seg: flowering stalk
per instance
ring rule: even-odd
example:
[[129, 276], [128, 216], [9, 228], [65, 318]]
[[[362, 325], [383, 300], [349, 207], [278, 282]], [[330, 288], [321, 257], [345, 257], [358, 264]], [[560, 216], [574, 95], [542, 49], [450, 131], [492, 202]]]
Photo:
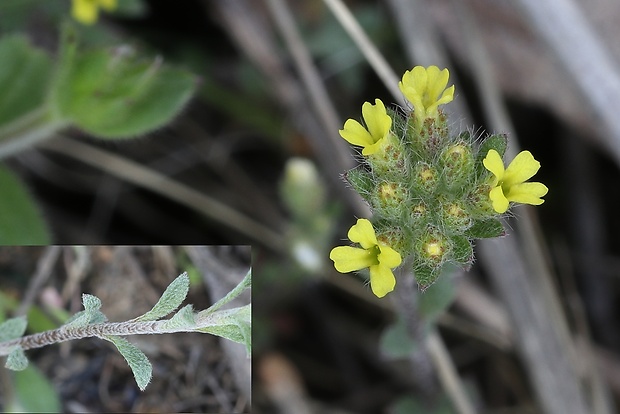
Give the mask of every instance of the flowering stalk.
[[366, 101], [362, 107], [364, 125], [352, 119], [347, 120], [340, 135], [351, 144], [362, 148], [363, 164], [344, 174], [345, 179], [369, 204], [373, 212], [373, 220], [359, 219], [349, 232], [349, 239], [362, 247], [339, 246], [333, 249], [330, 255], [337, 271], [344, 273], [369, 268], [371, 289], [376, 296], [382, 297], [394, 289], [396, 281], [392, 270], [404, 263], [412, 263], [411, 268], [420, 289], [424, 290], [436, 281], [445, 265], [449, 263], [468, 268], [474, 261], [473, 243], [475, 239], [501, 236], [505, 234], [501, 220], [515, 203], [541, 205], [548, 188], [539, 182], [527, 182], [541, 167], [529, 151], [522, 151], [506, 168], [502, 159], [508, 143], [504, 134], [492, 134], [479, 141], [468, 132], [451, 134], [441, 106], [454, 100], [454, 86], [447, 87], [449, 76], [448, 69], [417, 66], [404, 74], [398, 87], [413, 107], [405, 116], [386, 108], [381, 100], [376, 99], [374, 105]]

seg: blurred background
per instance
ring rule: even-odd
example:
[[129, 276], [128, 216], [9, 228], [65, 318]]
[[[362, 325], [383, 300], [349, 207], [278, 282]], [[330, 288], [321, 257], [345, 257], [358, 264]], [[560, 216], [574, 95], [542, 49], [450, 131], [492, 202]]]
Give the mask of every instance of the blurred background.
[[[153, 377], [143, 393], [139, 390], [129, 367], [121, 355], [111, 343], [95, 338], [87, 338], [25, 351], [30, 363], [25, 371], [0, 370], [0, 406], [3, 412], [155, 412], [250, 413], [250, 363], [244, 346], [209, 334], [181, 333], [164, 335], [134, 335], [126, 338], [145, 353], [153, 367]], [[0, 247], [0, 320], [24, 314], [28, 316], [27, 334], [58, 328], [73, 314], [83, 309], [82, 294], [88, 293], [101, 298], [101, 310], [111, 322], [120, 322], [132, 319], [150, 310], [170, 283], [185, 270], [190, 277], [190, 291], [182, 306], [193, 303], [195, 311], [206, 309], [222, 297], [241, 281], [250, 267], [250, 246], [193, 246], [185, 248], [165, 246], [49, 246], [45, 247]], [[231, 306], [244, 306], [250, 299], [249, 291], [232, 301]]]
[[[141, 140], [102, 143], [71, 130], [70, 137], [166, 176], [224, 204], [225, 209], [198, 208], [195, 198], [176, 201], [164, 184], [157, 193], [127, 179], [128, 172], [105, 173], [83, 160], [44, 149], [25, 152], [7, 162], [27, 183], [60, 243], [249, 243], [255, 246], [253, 408], [256, 413], [319, 412], [367, 413], [402, 412], [457, 412], [440, 386], [430, 399], [413, 380], [408, 364], [384, 343], [382, 333], [396, 320], [391, 301], [375, 299], [361, 276], [337, 274], [328, 259], [329, 249], [342, 242], [356, 217], [368, 217], [368, 209], [339, 176], [357, 163], [356, 154], [337, 134], [347, 118], [360, 119], [362, 102], [379, 98], [391, 106], [402, 105], [402, 96], [392, 93], [402, 73], [416, 65], [448, 67], [456, 88], [455, 101], [447, 106], [455, 133], [465, 129], [509, 134], [509, 156], [528, 148], [543, 165], [536, 178], [551, 189], [540, 208], [518, 207], [506, 222], [507, 238], [477, 243], [477, 261], [469, 272], [453, 271], [447, 278], [455, 283], [447, 295], [453, 306], [436, 317], [439, 336], [477, 413], [616, 412], [620, 394], [620, 347], [618, 311], [618, 244], [612, 237], [620, 230], [615, 207], [620, 197], [618, 166], [620, 161], [620, 81], [619, 4], [612, 0], [497, 1], [493, 0], [350, 0], [346, 1], [218, 0], [141, 1], [133, 13], [104, 14], [96, 30], [110, 45], [128, 41], [146, 55], [162, 55], [164, 61], [187, 68], [202, 79], [196, 97], [174, 123]], [[60, 16], [68, 14], [69, 2], [2, 1], [1, 32], [25, 31], [35, 43], [54, 51]], [[352, 41], [357, 26], [369, 41]], [[431, 378], [442, 371], [435, 362]]]

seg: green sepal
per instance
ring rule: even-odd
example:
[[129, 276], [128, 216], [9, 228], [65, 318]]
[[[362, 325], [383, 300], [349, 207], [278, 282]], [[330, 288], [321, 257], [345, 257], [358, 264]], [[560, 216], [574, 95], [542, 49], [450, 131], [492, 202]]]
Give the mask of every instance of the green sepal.
[[141, 391], [145, 389], [152, 377], [152, 365], [144, 353], [138, 348], [122, 337], [114, 336], [104, 336], [103, 338], [113, 343], [124, 358], [131, 369], [137, 384]]
[[464, 236], [455, 235], [450, 237], [452, 244], [452, 254], [453, 260], [459, 264], [468, 268], [473, 263], [474, 257], [474, 252], [472, 244], [470, 239]]
[[423, 292], [427, 290], [438, 278], [441, 272], [441, 266], [437, 267], [433, 267], [423, 264], [414, 265], [414, 276], [418, 285], [419, 289]]
[[479, 152], [479, 156], [483, 159], [485, 158], [489, 150], [492, 149], [496, 150], [502, 158], [504, 156], [507, 146], [507, 138], [506, 134], [493, 134], [487, 136], [483, 141], [480, 146]]
[[485, 238], [491, 238], [503, 236], [505, 235], [505, 230], [501, 222], [497, 219], [486, 219], [474, 222], [473, 226], [467, 230], [465, 234], [469, 237], [478, 239]]
[[16, 371], [21, 371], [27, 368], [28, 364], [28, 360], [22, 348], [17, 345], [11, 352], [8, 356], [5, 365], [5, 367], [11, 370]]
[[76, 35], [70, 29], [66, 29], [63, 37], [58, 70], [53, 82], [50, 97], [50, 103], [59, 118], [71, 120], [76, 126], [90, 134], [103, 138], [126, 138], [141, 135], [163, 126], [172, 120], [190, 99], [197, 85], [196, 77], [185, 71], [164, 66], [159, 58], [149, 62], [139, 61], [129, 46], [122, 46], [112, 49], [98, 49], [78, 54]]
[[0, 165], [0, 188], [2, 192], [2, 200], [0, 203], [0, 245], [47, 245], [51, 243], [51, 237], [37, 205], [27, 190], [16, 176], [2, 165]]
[[350, 170], [343, 174], [343, 179], [362, 197], [370, 204], [375, 185], [375, 181], [371, 173], [366, 170], [364, 166], [361, 165]]

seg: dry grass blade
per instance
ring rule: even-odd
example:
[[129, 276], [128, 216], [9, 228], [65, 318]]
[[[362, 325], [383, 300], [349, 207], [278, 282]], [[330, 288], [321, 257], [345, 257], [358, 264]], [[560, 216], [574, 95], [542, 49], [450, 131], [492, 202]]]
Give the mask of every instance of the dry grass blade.
[[245, 235], [253, 240], [263, 242], [266, 246], [282, 252], [285, 248], [281, 236], [270, 229], [216, 200], [166, 176], [125, 158], [81, 142], [62, 137], [58, 137], [41, 145], [42, 148], [67, 155], [75, 159], [96, 167], [108, 173], [131, 183], [163, 195], [203, 214]]
[[381, 54], [377, 48], [368, 37], [360, 25], [345, 4], [340, 0], [324, 0], [327, 5], [358, 47], [362, 52], [370, 64], [398, 104], [404, 105], [404, 99], [398, 87], [399, 78], [389, 64]]
[[620, 109], [620, 72], [617, 65], [612, 59], [607, 47], [596, 32], [584, 17], [584, 14], [573, 0], [550, 0], [542, 2], [537, 0], [518, 0], [519, 4], [527, 16], [530, 23], [538, 32], [571, 75], [585, 97], [610, 133], [601, 135], [615, 158], [616, 162], [620, 163]]
[[519, 253], [513, 254], [520, 251], [514, 237], [484, 240], [480, 243], [480, 255], [483, 264], [493, 276], [493, 282], [510, 312], [515, 326], [518, 349], [529, 373], [544, 412], [549, 414], [572, 413], [585, 413], [589, 412], [575, 369], [571, 362], [571, 357], [558, 327], [548, 315], [543, 296], [532, 280], [539, 276], [532, 273]]
[[[340, 174], [354, 165], [353, 157], [343, 156], [344, 144], [327, 137], [336, 135], [336, 131], [325, 130], [325, 123], [318, 120], [313, 111], [309, 111], [304, 89], [289, 72], [285, 60], [281, 58], [279, 48], [269, 25], [261, 19], [256, 4], [245, 0], [233, 0], [224, 2], [208, 2], [220, 16], [223, 23], [222, 29], [227, 31], [240, 49], [257, 67], [268, 81], [276, 98], [287, 113], [296, 130], [302, 133], [312, 147], [332, 187], [341, 189], [342, 183]], [[342, 197], [358, 215], [368, 215], [368, 207], [352, 192], [342, 192]], [[291, 21], [285, 14], [284, 19], [290, 30]], [[304, 72], [313, 70], [304, 65]], [[288, 42], [296, 42], [287, 37]], [[315, 81], [317, 76], [310, 75]]]

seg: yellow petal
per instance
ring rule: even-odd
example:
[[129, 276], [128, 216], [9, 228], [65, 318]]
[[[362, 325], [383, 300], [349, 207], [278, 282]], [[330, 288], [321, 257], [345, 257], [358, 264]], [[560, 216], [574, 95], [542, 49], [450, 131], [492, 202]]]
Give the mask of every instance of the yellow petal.
[[105, 10], [109, 12], [109, 11], [113, 11], [117, 6], [117, 0], [98, 0], [100, 6]]
[[508, 199], [504, 196], [502, 187], [500, 186], [494, 188], [490, 191], [489, 196], [492, 202], [493, 208], [497, 213], [503, 213], [507, 211], [509, 203]]
[[83, 24], [90, 25], [96, 22], [98, 14], [98, 8], [96, 2], [93, 0], [73, 0], [71, 13], [74, 19]]
[[524, 204], [539, 205], [545, 201], [540, 198], [548, 193], [548, 188], [544, 184], [536, 182], [528, 182], [512, 186], [506, 196], [508, 200]]
[[393, 291], [396, 283], [395, 277], [389, 267], [384, 266], [380, 265], [370, 266], [370, 281], [371, 289], [376, 296], [380, 298], [385, 296], [389, 292]]
[[371, 145], [374, 143], [373, 139], [369, 132], [358, 122], [352, 119], [350, 119], [345, 122], [344, 129], [339, 131], [341, 137], [351, 144], [364, 147]]
[[536, 174], [540, 167], [540, 163], [536, 161], [529, 151], [521, 151], [514, 159], [506, 169], [503, 180], [503, 184], [507, 189], [514, 185], [524, 182]]
[[358, 219], [356, 224], [351, 227], [348, 233], [348, 236], [351, 241], [358, 243], [365, 249], [369, 249], [378, 245], [378, 244], [374, 230], [369, 220], [365, 219]]
[[436, 106], [448, 103], [452, 101], [454, 96], [454, 90], [455, 88], [453, 84], [452, 86], [444, 90], [440, 98], [436, 101]]
[[330, 253], [330, 259], [334, 261], [334, 266], [339, 273], [346, 273], [358, 270], [378, 264], [377, 257], [371, 251], [363, 249], [346, 246], [337, 246]]
[[402, 261], [401, 255], [396, 251], [390, 247], [385, 245], [379, 245], [380, 252], [378, 258], [379, 263], [389, 268], [394, 268], [400, 265]]
[[497, 151], [493, 149], [488, 151], [487, 156], [483, 159], [483, 164], [485, 168], [494, 174], [495, 178], [494, 182], [491, 184], [494, 186], [503, 178], [504, 174], [504, 165], [502, 159]]
[[449, 73], [448, 69], [441, 70], [436, 66], [429, 66], [426, 71], [427, 75], [426, 100], [425, 105], [428, 107], [435, 104], [439, 101], [440, 97], [444, 98], [443, 93], [447, 85], [449, 77]]
[[362, 111], [363, 117], [369, 132], [373, 139], [374, 144], [386, 136], [390, 129], [392, 122], [391, 118], [387, 114], [386, 109], [383, 103], [380, 99], [375, 99], [375, 105], [370, 104], [368, 101], [363, 104]]

